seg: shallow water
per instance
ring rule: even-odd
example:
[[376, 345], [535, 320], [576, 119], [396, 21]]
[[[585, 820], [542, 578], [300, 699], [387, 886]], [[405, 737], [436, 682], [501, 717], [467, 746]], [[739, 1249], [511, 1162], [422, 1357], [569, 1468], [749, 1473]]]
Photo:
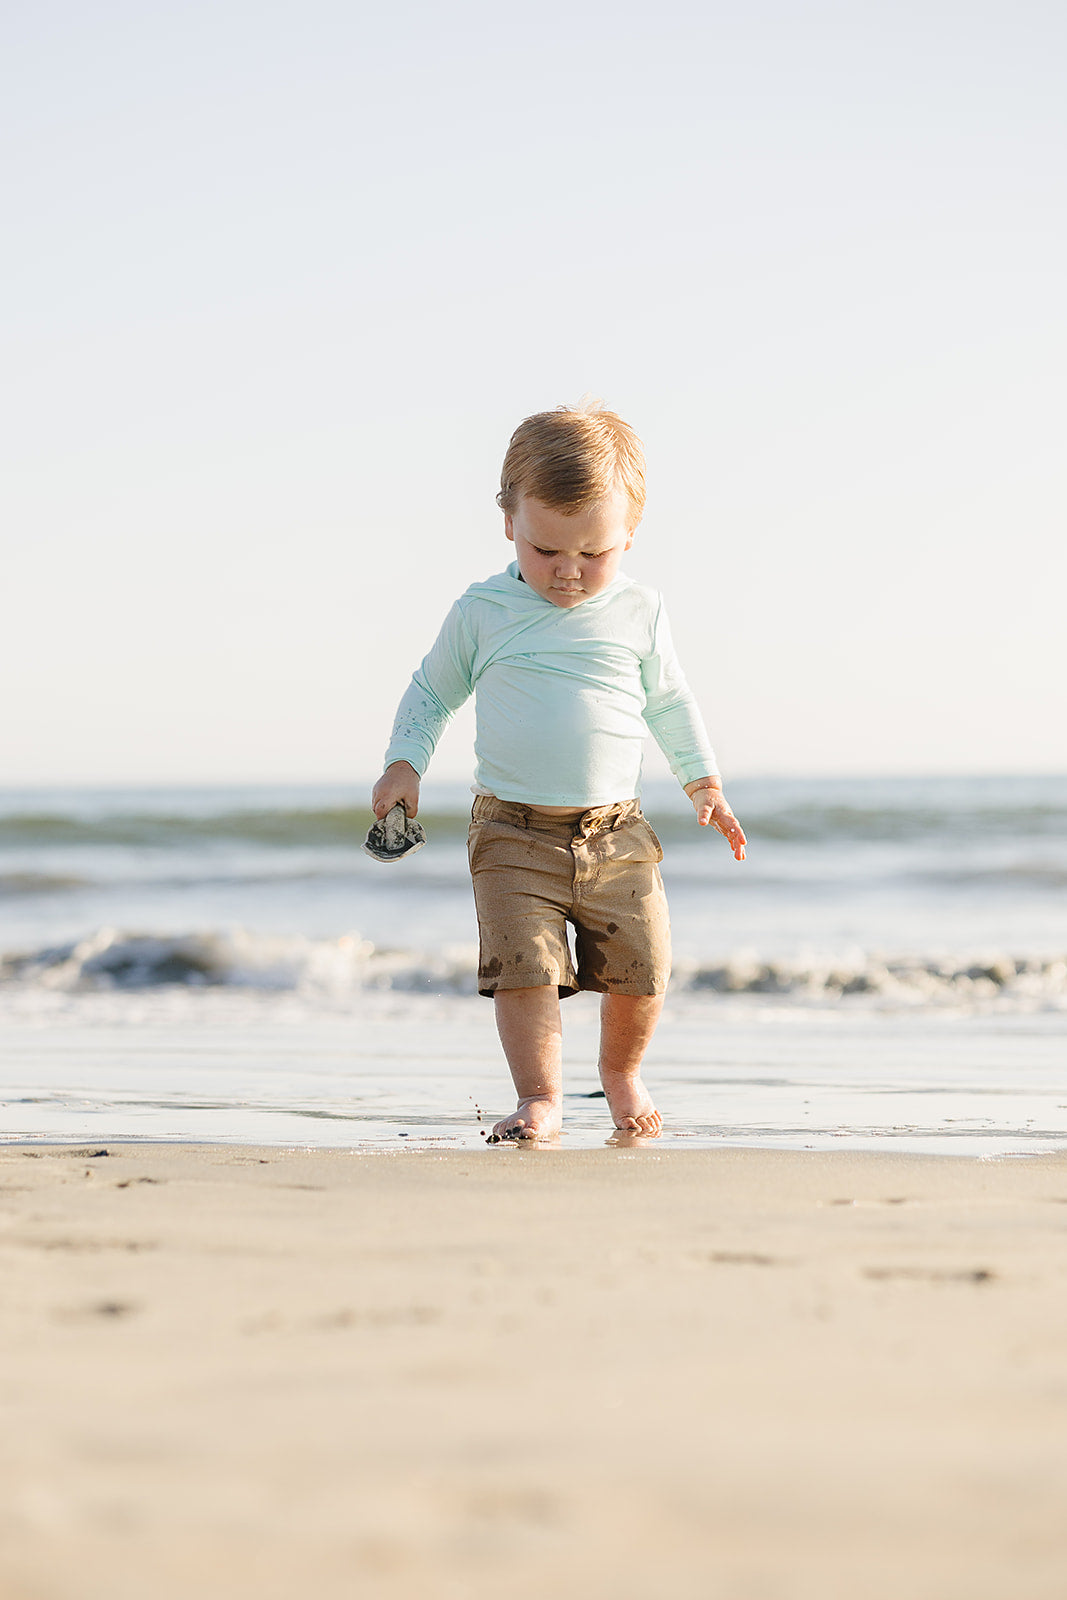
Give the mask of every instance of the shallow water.
[[[0, 1044], [4, 1062], [4, 1139], [214, 1139], [391, 1149], [474, 1145], [510, 1102], [489, 1004], [475, 996], [474, 918], [463, 847], [470, 796], [461, 786], [425, 786], [427, 847], [407, 862], [383, 868], [358, 849], [370, 817], [342, 789], [10, 793], [0, 796]], [[999, 1154], [1067, 1145], [1067, 779], [755, 781], [730, 788], [751, 837], [749, 860], [739, 867], [717, 837], [698, 832], [679, 792], [651, 785], [644, 807], [662, 836], [676, 950], [675, 979], [646, 1074], [668, 1121], [664, 1143], [879, 1147]], [[603, 1100], [594, 1095], [596, 1006], [582, 995], [565, 1005], [568, 1076], [564, 1144], [593, 1147], [611, 1136]]]
[[[478, 1146], [494, 1119], [510, 1109], [510, 1087], [495, 1035], [491, 1006], [480, 998], [371, 995], [326, 1016], [289, 997], [179, 994], [148, 997], [141, 1011], [120, 1014], [105, 995], [69, 997], [63, 1009], [9, 1014], [0, 1029], [6, 1081], [4, 1140], [167, 1139], [386, 1149]], [[989, 1155], [1067, 1148], [1064, 1028], [1062, 1015], [872, 1014], [865, 1008], [828, 1010], [734, 999], [671, 997], [645, 1071], [667, 1124], [661, 1145], [756, 1144], [786, 1148], [869, 1148]], [[594, 1072], [597, 1012], [592, 996], [577, 996], [565, 1005], [566, 1089], [564, 1147], [592, 1149], [614, 1137]]]

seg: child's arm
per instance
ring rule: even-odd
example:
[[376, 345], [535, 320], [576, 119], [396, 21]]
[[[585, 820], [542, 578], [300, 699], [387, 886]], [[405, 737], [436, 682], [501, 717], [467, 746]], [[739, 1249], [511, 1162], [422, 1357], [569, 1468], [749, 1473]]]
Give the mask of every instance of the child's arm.
[[464, 618], [461, 604], [457, 602], [450, 612], [435, 643], [415, 673], [399, 705], [385, 762], [385, 770], [372, 791], [372, 808], [380, 819], [399, 801], [403, 800], [409, 817], [417, 815], [421, 775], [425, 772], [437, 743], [456, 710], [468, 699], [472, 691], [474, 642]]
[[714, 775], [698, 779], [685, 785], [685, 791], [693, 803], [699, 825], [704, 826], [713, 825], [726, 839], [738, 861], [746, 859], [746, 837], [723, 793], [721, 777]]
[[714, 826], [728, 842], [737, 861], [745, 860], [746, 836], [722, 793], [722, 781], [716, 770], [715, 757], [698, 708], [675, 653], [666, 615], [661, 602], [654, 623], [652, 649], [641, 668], [646, 695], [645, 720], [694, 806], [700, 826]]

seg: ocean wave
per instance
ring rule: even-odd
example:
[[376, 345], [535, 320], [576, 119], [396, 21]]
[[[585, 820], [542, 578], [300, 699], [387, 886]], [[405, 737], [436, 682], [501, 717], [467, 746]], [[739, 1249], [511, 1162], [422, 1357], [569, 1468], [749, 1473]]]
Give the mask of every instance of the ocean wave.
[[876, 843], [916, 843], [949, 839], [955, 842], [1027, 837], [1067, 838], [1067, 807], [1052, 804], [952, 806], [823, 804], [811, 802], [744, 814], [746, 834], [780, 842], [819, 843], [833, 840]]
[[[414, 993], [473, 994], [477, 987], [476, 947], [454, 946], [439, 952], [377, 947], [353, 933], [335, 939], [271, 936], [240, 928], [171, 935], [102, 928], [83, 940], [0, 957], [0, 984], [65, 992], [144, 990], [168, 986], [237, 988], [342, 996], [370, 988]], [[823, 1003], [865, 1001], [897, 1006], [982, 1006], [994, 1003], [1005, 1009], [1067, 1008], [1067, 957], [934, 957], [860, 952], [843, 959], [762, 960], [742, 952], [719, 964], [677, 963], [671, 986], [675, 991], [726, 997], [753, 996]]]
[[887, 957], [863, 953], [846, 960], [761, 961], [744, 955], [719, 964], [704, 966], [695, 963], [675, 971], [675, 982], [692, 991], [836, 1000], [859, 996], [906, 1004], [968, 1003], [997, 1000], [1028, 1006], [1034, 1004], [1067, 1005], [1067, 957], [1046, 958], [1001, 956], [986, 959], [909, 956]]
[[56, 893], [87, 887], [90, 881], [78, 875], [32, 871], [0, 873], [0, 899]]
[[908, 876], [931, 886], [949, 888], [964, 888], [977, 887], [988, 888], [1024, 886], [1055, 890], [1067, 887], [1067, 865], [1049, 862], [1029, 862], [1025, 861], [998, 867], [977, 867], [928, 871]]
[[[776, 893], [794, 900], [800, 893], [822, 899], [844, 886], [852, 896], [862, 891], [872, 894], [899, 885], [922, 891], [1060, 893], [1067, 887], [1067, 863], [1024, 861], [997, 866], [962, 864], [956, 867], [902, 868], [897, 863], [860, 873], [854, 860], [821, 856], [791, 863], [792, 872], [776, 871], [757, 856], [751, 859], [743, 877], [723, 874], [720, 854], [706, 849], [707, 839], [672, 841], [661, 827], [658, 835], [671, 846], [662, 874], [673, 896], [713, 881], [718, 897]], [[305, 888], [312, 894], [324, 885], [335, 891], [345, 888], [358, 895], [378, 874], [355, 849], [346, 858], [302, 860], [298, 866], [284, 856], [248, 865], [239, 857], [232, 861], [206, 856], [138, 861], [130, 857], [93, 875], [31, 870], [0, 872], [0, 901], [94, 890], [160, 894], [210, 891], [285, 890]], [[434, 856], [390, 881], [390, 894], [467, 891], [470, 881], [465, 850], [455, 849]]]
[[[205, 814], [140, 812], [81, 815], [50, 811], [0, 814], [0, 847], [118, 846], [162, 849], [217, 842], [300, 848], [359, 846], [374, 818], [368, 808], [335, 807], [311, 809], [242, 809]], [[469, 817], [456, 812], [439, 812], [423, 818], [438, 837], [465, 836]]]
[[169, 935], [102, 928], [80, 941], [0, 956], [0, 983], [76, 992], [96, 990], [137, 990], [172, 985], [191, 987], [221, 986], [306, 993], [342, 993], [368, 987], [461, 993], [476, 989], [476, 951], [470, 946], [440, 954], [380, 948], [352, 933], [333, 939], [267, 935], [240, 928]]
[[[159, 850], [221, 844], [282, 848], [358, 848], [373, 819], [366, 807], [244, 808], [203, 813], [142, 811], [91, 813], [45, 810], [0, 814], [0, 848], [121, 847]], [[739, 807], [750, 840], [802, 845], [834, 843], [877, 844], [965, 843], [1026, 838], [1067, 842], [1067, 805], [1050, 803], [1007, 805], [835, 804], [807, 800], [792, 804], [768, 803], [764, 798]], [[459, 805], [453, 809], [423, 809], [419, 815], [431, 839], [460, 841], [465, 835], [470, 814]], [[692, 813], [658, 806], [650, 801], [644, 806], [665, 843], [692, 841]]]

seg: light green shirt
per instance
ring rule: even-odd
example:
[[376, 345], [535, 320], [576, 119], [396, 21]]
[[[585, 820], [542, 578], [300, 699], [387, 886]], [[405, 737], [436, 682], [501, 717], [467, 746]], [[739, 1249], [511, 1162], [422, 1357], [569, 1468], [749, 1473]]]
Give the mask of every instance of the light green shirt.
[[401, 702], [385, 761], [406, 760], [422, 776], [452, 714], [474, 693], [476, 697], [476, 787], [505, 800], [545, 805], [594, 807], [632, 798], [639, 794], [643, 739], [650, 729], [682, 784], [717, 773], [714, 752], [674, 651], [661, 596], [621, 575], [604, 591], [571, 608], [558, 608], [526, 585], [515, 562], [505, 572], [470, 587], [453, 606], [432, 649], [417, 670]]

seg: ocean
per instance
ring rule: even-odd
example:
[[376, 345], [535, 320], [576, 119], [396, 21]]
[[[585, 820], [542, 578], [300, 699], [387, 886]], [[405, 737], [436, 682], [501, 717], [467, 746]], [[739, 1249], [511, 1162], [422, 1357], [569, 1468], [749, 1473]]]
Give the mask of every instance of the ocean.
[[[464, 844], [471, 797], [464, 785], [426, 783], [421, 814], [429, 844], [406, 861], [384, 867], [360, 851], [371, 818], [361, 791], [341, 786], [0, 791], [0, 1049], [3, 1057], [1, 1137], [8, 1141], [211, 1140], [400, 1151], [477, 1145], [513, 1101], [488, 1002], [475, 994], [476, 933]], [[667, 1120], [662, 1145], [762, 1144], [786, 1148], [885, 1148], [999, 1156], [1067, 1148], [1067, 776], [958, 779], [745, 780], [728, 786], [750, 840], [748, 861], [736, 864], [721, 837], [698, 829], [683, 794], [667, 784], [648, 784], [643, 808], [663, 841], [675, 947], [675, 976], [644, 1074]], [[613, 1138], [595, 1076], [596, 1000], [584, 994], [565, 1002], [565, 1147], [592, 1147]]]

